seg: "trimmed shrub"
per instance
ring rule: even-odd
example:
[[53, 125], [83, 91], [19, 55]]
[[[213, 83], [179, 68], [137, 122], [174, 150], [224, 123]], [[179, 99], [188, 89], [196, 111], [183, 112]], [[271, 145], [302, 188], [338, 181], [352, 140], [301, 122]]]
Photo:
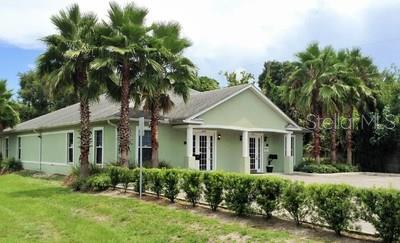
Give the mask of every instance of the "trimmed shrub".
[[162, 192], [164, 182], [164, 178], [163, 173], [165, 173], [165, 170], [157, 169], [148, 169], [147, 171], [149, 183], [150, 190], [154, 192], [157, 196], [157, 198], [159, 198]]
[[169, 169], [173, 167], [168, 163], [169, 162], [164, 161], [160, 161], [158, 167], [158, 168], [162, 168]]
[[180, 176], [180, 171], [179, 171], [175, 169], [168, 169], [163, 173], [164, 179], [163, 177], [164, 185], [164, 193], [167, 198], [173, 203], [175, 200], [175, 199], [179, 192], [179, 186]]
[[282, 206], [290, 215], [293, 218], [297, 225], [300, 225], [305, 218], [309, 210], [308, 206], [310, 201], [308, 192], [307, 188], [303, 182], [289, 182], [285, 187], [282, 194], [281, 201]]
[[334, 164], [331, 164], [340, 172], [358, 172], [359, 170], [357, 166], [355, 166], [343, 163], [338, 163]]
[[271, 218], [273, 211], [278, 207], [279, 199], [282, 193], [284, 185], [286, 181], [280, 178], [272, 177], [259, 177], [255, 179], [254, 187], [255, 199], [258, 205], [261, 209], [263, 213], [267, 218]]
[[254, 194], [252, 191], [253, 186], [255, 177], [249, 176], [233, 174], [227, 174], [224, 186], [225, 192], [225, 201], [227, 208], [233, 211], [238, 215], [244, 215], [253, 213], [251, 207], [254, 198]]
[[128, 187], [131, 182], [133, 182], [134, 178], [132, 170], [129, 169], [125, 167], [121, 167], [119, 178], [120, 179], [120, 183], [122, 183], [124, 190], [125, 194], [126, 192]]
[[194, 208], [201, 197], [202, 192], [201, 177], [202, 173], [198, 171], [194, 171], [190, 170], [191, 171], [187, 171], [183, 172], [182, 177], [182, 181], [181, 188], [186, 194], [186, 199], [191, 202]]
[[92, 191], [103, 191], [107, 189], [108, 189], [111, 184], [111, 179], [109, 175], [104, 173], [100, 174], [99, 174], [91, 176], [86, 180], [87, 186], [88, 189]]
[[319, 164], [307, 162], [301, 162], [301, 163], [295, 166], [294, 170], [297, 171], [309, 173], [338, 173], [339, 171], [337, 168], [330, 164]]
[[327, 184], [323, 185], [314, 185], [310, 186], [310, 190], [312, 203], [314, 207], [318, 221], [328, 224], [329, 227], [334, 230], [336, 234], [341, 235], [341, 232], [349, 227], [351, 223], [356, 219], [357, 213], [357, 209], [352, 201], [354, 197], [354, 190], [352, 187], [345, 185], [334, 185]]
[[216, 211], [219, 205], [223, 200], [224, 182], [225, 177], [223, 173], [215, 172], [207, 172], [203, 174], [204, 192], [204, 197], [210, 206], [212, 210], [212, 211]]
[[[132, 169], [133, 177], [134, 187], [135, 191], [139, 193], [140, 191], [140, 170], [141, 169], [137, 168], [133, 170]], [[143, 193], [146, 191], [147, 185], [148, 176], [147, 173], [147, 169], [143, 169], [142, 172], [142, 191]]]
[[369, 222], [374, 226], [378, 233], [381, 238], [386, 242], [395, 242], [400, 241], [400, 191], [392, 189], [366, 189], [358, 191], [358, 198], [361, 203], [361, 217], [365, 220]]
[[121, 168], [120, 166], [111, 165], [107, 167], [107, 173], [109, 176], [111, 181], [110, 183], [112, 187], [113, 190], [115, 190], [117, 185], [119, 184], [121, 179], [120, 180]]
[[87, 183], [87, 179], [83, 179], [78, 177], [76, 177], [76, 180], [71, 182], [70, 187], [75, 191], [86, 191], [88, 190]]
[[[102, 168], [94, 164], [89, 164], [89, 176], [90, 176], [98, 174], [105, 172], [106, 172], [105, 169]], [[79, 164], [72, 167], [71, 174], [76, 175], [78, 178], [80, 175], [80, 171], [81, 169]]]

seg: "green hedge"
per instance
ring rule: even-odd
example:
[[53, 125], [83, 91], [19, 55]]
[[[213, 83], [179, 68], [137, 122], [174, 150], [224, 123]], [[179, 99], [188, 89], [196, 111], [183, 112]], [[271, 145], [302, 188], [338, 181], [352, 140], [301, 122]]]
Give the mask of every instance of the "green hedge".
[[353, 172], [357, 172], [358, 168], [355, 166], [350, 165], [342, 163], [335, 163], [335, 164], [327, 162], [326, 161], [320, 164], [310, 161], [304, 161], [295, 166], [294, 170], [296, 171], [310, 173], [334, 173]]
[[[380, 236], [385, 242], [395, 242], [400, 240], [400, 191], [380, 189], [356, 189], [347, 185], [322, 184], [306, 185], [301, 182], [288, 181], [282, 178], [269, 176], [257, 176], [218, 172], [202, 172], [191, 170], [167, 169], [144, 169], [145, 191], [155, 193], [158, 197], [162, 195], [173, 203], [180, 192], [194, 207], [202, 199], [207, 202], [212, 210], [216, 210], [221, 204], [239, 215], [248, 215], [260, 213], [268, 218], [278, 211], [286, 211], [297, 224], [311, 220], [316, 223], [321, 223], [326, 225], [338, 234], [350, 229], [357, 220], [362, 219], [374, 225]], [[107, 184], [111, 187], [121, 183], [125, 189], [130, 185], [135, 185], [136, 191], [138, 186], [138, 169], [131, 170], [126, 168], [107, 168], [107, 178], [103, 174], [97, 175], [95, 179], [90, 178], [85, 182], [79, 182], [79, 188], [96, 188], [105, 189], [101, 186]]]

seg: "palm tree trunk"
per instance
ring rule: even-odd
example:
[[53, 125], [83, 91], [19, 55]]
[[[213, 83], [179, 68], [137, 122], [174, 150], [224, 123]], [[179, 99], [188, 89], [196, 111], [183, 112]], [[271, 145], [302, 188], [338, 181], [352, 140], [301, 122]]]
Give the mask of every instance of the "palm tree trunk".
[[333, 126], [331, 132], [331, 161], [334, 165], [337, 161], [337, 138], [336, 140], [337, 134], [337, 129], [336, 125], [337, 121], [337, 114], [335, 114], [332, 120], [333, 120]]
[[151, 159], [152, 165], [153, 168], [157, 168], [159, 164], [158, 151], [159, 146], [158, 139], [158, 133], [159, 111], [157, 108], [151, 111], [151, 120], [150, 124], [151, 130], [151, 141], [152, 155]]
[[127, 64], [125, 64], [124, 69], [121, 86], [121, 97], [120, 120], [119, 128], [120, 148], [120, 164], [126, 167], [130, 166], [129, 165], [128, 155], [129, 155], [130, 136], [129, 119], [129, 68]]
[[320, 159], [321, 145], [321, 138], [320, 121], [320, 115], [318, 114], [316, 118], [316, 127], [314, 131], [314, 157], [316, 161], [317, 164], [320, 164], [321, 158]]
[[89, 151], [91, 140], [90, 117], [90, 110], [89, 103], [88, 99], [80, 97], [80, 127], [81, 125], [80, 134], [80, 143], [81, 141], [80, 148], [80, 177], [83, 178], [87, 178], [89, 175]]
[[349, 112], [348, 119], [348, 126], [346, 130], [346, 144], [347, 160], [347, 164], [352, 164], [352, 135], [353, 117], [353, 108], [351, 107]]

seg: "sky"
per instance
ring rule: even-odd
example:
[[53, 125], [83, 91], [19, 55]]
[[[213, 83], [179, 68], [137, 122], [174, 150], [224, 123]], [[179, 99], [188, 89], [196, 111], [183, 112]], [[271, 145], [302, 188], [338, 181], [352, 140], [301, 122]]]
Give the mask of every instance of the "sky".
[[[226, 82], [219, 72], [247, 70], [257, 77], [261, 73], [264, 62], [268, 60], [294, 60], [297, 52], [304, 50], [309, 43], [317, 41], [323, 46], [332, 45], [335, 49], [358, 47], [367, 55], [373, 58], [381, 70], [393, 64], [400, 66], [400, 0], [337, 0], [333, 1], [313, 0], [281, 0], [277, 1], [259, 0], [167, 0], [136, 0], [136, 4], [149, 10], [147, 23], [166, 21], [178, 21], [182, 26], [184, 36], [191, 40], [193, 44], [185, 53], [197, 65], [199, 74], [215, 78], [225, 87]], [[107, 12], [109, 1], [97, 0], [72, 1], [67, 0], [0, 0], [0, 79], [8, 79], [9, 87], [16, 91], [19, 87], [18, 73], [27, 71], [34, 68], [36, 59], [45, 48], [39, 39], [45, 36], [56, 32], [50, 21], [50, 16], [74, 3], [79, 3], [82, 10], [96, 13], [100, 19], [107, 20]], [[123, 5], [129, 1], [117, 1]]]

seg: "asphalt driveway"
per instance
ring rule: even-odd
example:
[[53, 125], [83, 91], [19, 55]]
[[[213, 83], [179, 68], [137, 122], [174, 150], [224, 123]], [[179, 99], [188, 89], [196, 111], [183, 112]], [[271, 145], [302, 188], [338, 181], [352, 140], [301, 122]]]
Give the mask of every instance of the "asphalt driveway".
[[356, 187], [365, 188], [380, 187], [400, 189], [400, 174], [369, 173], [367, 172], [346, 173], [326, 174], [304, 173], [296, 172], [291, 174], [279, 174], [275, 173], [266, 175], [271, 175], [280, 176], [290, 180], [304, 181], [306, 183], [331, 183], [338, 184], [343, 183], [351, 185]]

